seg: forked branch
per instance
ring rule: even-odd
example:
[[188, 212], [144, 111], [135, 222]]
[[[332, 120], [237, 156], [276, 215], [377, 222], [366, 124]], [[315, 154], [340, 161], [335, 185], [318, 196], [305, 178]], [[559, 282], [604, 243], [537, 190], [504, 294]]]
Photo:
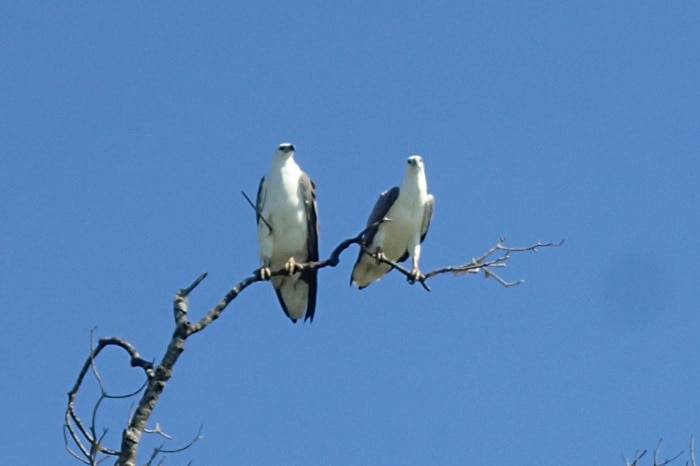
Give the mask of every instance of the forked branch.
[[[147, 380], [153, 376], [153, 367], [151, 363], [142, 359], [134, 347], [129, 343], [117, 337], [101, 338], [96, 346], [93, 343], [91, 331], [91, 350], [81, 370], [73, 387], [68, 393], [68, 403], [65, 415], [64, 436], [66, 447], [70, 454], [85, 464], [97, 464], [103, 455], [119, 456], [119, 452], [113, 449], [109, 449], [102, 444], [106, 430], [99, 433], [96, 424], [97, 411], [102, 401], [111, 398], [123, 398], [133, 396], [141, 390], [143, 386], [131, 394], [119, 395], [109, 394], [105, 388], [95, 363], [97, 357], [107, 347], [113, 346], [123, 349], [130, 357], [130, 366], [142, 368]], [[100, 391], [100, 396], [93, 407], [90, 425], [86, 424], [78, 415], [75, 408], [76, 398], [88, 372], [92, 372], [98, 384]], [[69, 438], [77, 450], [71, 449]]]

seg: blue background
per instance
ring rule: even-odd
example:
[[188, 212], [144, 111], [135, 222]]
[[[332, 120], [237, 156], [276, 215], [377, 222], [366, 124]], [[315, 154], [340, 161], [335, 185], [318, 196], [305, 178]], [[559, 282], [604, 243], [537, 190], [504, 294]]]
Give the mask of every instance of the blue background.
[[[378, 193], [400, 182], [407, 155], [422, 154], [436, 209], [421, 261], [422, 270], [469, 261], [504, 236], [515, 246], [566, 239], [564, 247], [515, 255], [501, 276], [527, 282], [509, 289], [477, 276], [434, 278], [430, 294], [393, 273], [361, 292], [347, 286], [356, 250], [346, 251], [338, 268], [321, 271], [318, 313], [313, 324], [291, 324], [284, 316], [268, 283], [249, 287], [206, 332], [192, 337], [150, 421], [175, 438], [165, 446], [175, 448], [189, 442], [202, 424], [204, 438], [186, 452], [168, 457], [168, 464], [490, 464], [614, 465], [663, 439], [662, 457], [686, 450], [690, 436], [700, 434], [698, 340], [700, 111], [700, 6], [697, 2], [398, 2], [243, 1], [195, 4], [184, 2], [81, 3], [5, 2], [0, 7], [0, 197], [1, 399], [3, 464], [76, 464], [65, 451], [61, 431], [67, 394], [90, 348], [90, 336], [120, 336], [133, 343], [145, 359], [161, 359], [173, 328], [171, 309], [174, 292], [206, 270], [210, 275], [191, 297], [191, 318], [197, 319], [258, 265], [254, 215], [239, 191], [253, 195], [280, 141], [296, 143], [296, 159], [318, 185], [322, 255], [361, 229]], [[137, 388], [141, 379], [122, 354], [111, 350], [97, 364], [108, 388], [116, 394]], [[109, 428], [105, 442], [115, 449], [132, 401], [106, 403], [97, 420]], [[96, 389], [91, 381], [77, 407], [88, 418]], [[141, 450], [141, 464], [163, 439], [149, 435]]]

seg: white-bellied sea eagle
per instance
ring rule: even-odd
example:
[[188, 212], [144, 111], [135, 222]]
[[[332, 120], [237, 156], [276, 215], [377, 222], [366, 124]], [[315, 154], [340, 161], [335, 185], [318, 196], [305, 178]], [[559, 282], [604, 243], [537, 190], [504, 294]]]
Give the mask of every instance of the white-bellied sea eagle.
[[[312, 321], [315, 313], [317, 289], [317, 270], [297, 272], [294, 265], [319, 260], [318, 239], [319, 228], [314, 184], [306, 173], [302, 171], [293, 158], [295, 147], [289, 143], [281, 143], [273, 155], [272, 167], [268, 175], [262, 178], [259, 185], [256, 203], [257, 237], [260, 259], [264, 265], [258, 270], [261, 278], [270, 280], [285, 314], [294, 322], [301, 318]], [[287, 273], [270, 277], [271, 273], [284, 268]]]
[[[428, 193], [423, 160], [419, 155], [413, 155], [408, 158], [406, 171], [401, 185], [387, 190], [380, 195], [368, 219], [367, 227], [385, 218], [389, 220], [366, 231], [363, 237], [364, 244], [371, 252], [383, 254], [387, 259], [396, 262], [402, 262], [411, 257], [411, 274], [415, 280], [422, 276], [419, 267], [421, 245], [427, 234], [433, 213], [434, 197]], [[362, 289], [389, 272], [391, 268], [388, 264], [380, 262], [361, 250], [352, 272], [351, 283]]]

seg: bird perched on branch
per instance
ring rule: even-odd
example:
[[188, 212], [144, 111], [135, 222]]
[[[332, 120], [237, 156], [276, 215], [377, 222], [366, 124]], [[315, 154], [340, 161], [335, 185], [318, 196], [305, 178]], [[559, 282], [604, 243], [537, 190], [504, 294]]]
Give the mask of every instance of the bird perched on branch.
[[[261, 179], [258, 190], [256, 204], [257, 238], [259, 245], [259, 254], [263, 265], [258, 272], [261, 278], [270, 280], [285, 314], [294, 322], [301, 318], [312, 321], [315, 313], [317, 288], [317, 270], [299, 270], [298, 264], [319, 260], [318, 239], [319, 226], [317, 215], [317, 207], [314, 184], [306, 173], [305, 174], [293, 159], [295, 148], [291, 143], [281, 143], [273, 155], [272, 167], [268, 175]], [[283, 274], [271, 276], [271, 274], [282, 269], [286, 270]]]
[[[376, 225], [366, 231], [363, 237], [363, 243], [369, 251], [394, 262], [402, 262], [410, 257], [412, 262], [411, 274], [414, 281], [422, 277], [419, 267], [421, 244], [426, 237], [433, 213], [434, 197], [427, 192], [427, 184], [423, 161], [419, 155], [413, 155], [408, 158], [404, 177], [400, 186], [391, 188], [380, 195], [368, 219], [367, 226]], [[351, 282], [361, 289], [378, 280], [391, 270], [391, 266], [378, 260], [361, 250], [352, 271]], [[379, 223], [383, 219], [387, 220]]]

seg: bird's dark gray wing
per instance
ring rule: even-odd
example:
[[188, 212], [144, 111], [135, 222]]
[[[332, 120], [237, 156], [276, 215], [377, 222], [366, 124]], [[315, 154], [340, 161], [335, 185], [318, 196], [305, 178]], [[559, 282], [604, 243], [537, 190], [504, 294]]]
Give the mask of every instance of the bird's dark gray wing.
[[298, 320], [291, 317], [285, 302], [282, 294], [280, 290], [280, 288], [274, 287], [275, 292], [278, 300], [285, 314], [294, 324]]
[[[399, 187], [393, 187], [381, 193], [371, 212], [366, 225], [367, 227], [385, 218], [391, 208], [398, 197], [400, 192]], [[378, 229], [378, 225], [365, 231], [363, 239], [366, 246], [370, 246]]]
[[260, 223], [261, 216], [260, 213], [262, 212], [265, 201], [265, 195], [266, 193], [264, 188], [265, 180], [265, 176], [263, 176], [260, 181], [257, 193], [256, 200], [256, 223]]
[[[302, 173], [300, 180], [300, 191], [304, 204], [307, 221], [307, 246], [306, 250], [307, 254], [306, 261], [319, 261], [319, 252], [318, 235], [320, 230], [320, 226], [318, 220], [316, 195], [315, 190], [316, 186], [306, 173]], [[313, 321], [316, 306], [317, 288], [317, 269], [303, 273], [301, 279], [308, 283], [309, 287], [307, 307], [304, 320], [308, 320]]]
[[421, 244], [427, 235], [431, 221], [433, 213], [434, 205], [434, 196], [429, 193], [425, 207], [421, 229]]
[[[380, 194], [369, 216], [366, 226], [366, 228], [385, 218], [391, 208], [398, 197], [400, 192], [399, 187], [393, 187]], [[363, 235], [363, 242], [366, 247], [369, 247], [372, 243], [373, 239], [377, 232], [379, 225], [373, 227], [368, 229]], [[355, 267], [359, 262], [364, 252], [361, 248], [355, 263]], [[352, 284], [352, 275], [350, 280]]]

